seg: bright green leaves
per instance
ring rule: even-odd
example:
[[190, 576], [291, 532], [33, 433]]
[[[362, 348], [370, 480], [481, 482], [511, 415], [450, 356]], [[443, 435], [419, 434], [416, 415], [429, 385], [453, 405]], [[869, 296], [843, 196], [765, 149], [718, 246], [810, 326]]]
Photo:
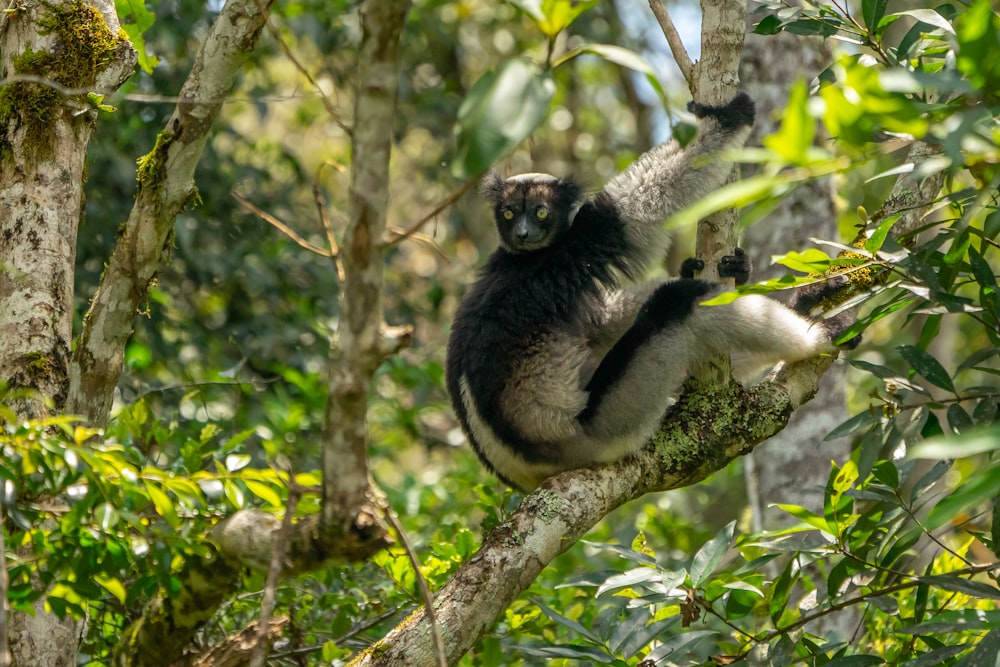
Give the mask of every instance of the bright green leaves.
[[928, 105], [917, 99], [914, 93], [919, 91], [919, 84], [914, 81], [901, 91], [898, 82], [906, 74], [876, 67], [870, 59], [845, 55], [828, 71], [827, 84], [821, 87], [819, 94], [824, 103], [823, 121], [832, 137], [855, 146], [863, 146], [877, 140], [876, 131], [887, 131], [912, 135], [919, 138], [927, 133], [930, 124], [925, 113]]
[[118, 16], [121, 22], [121, 27], [128, 37], [138, 54], [138, 61], [141, 68], [150, 74], [159, 62], [159, 58], [147, 52], [143, 35], [155, 23], [155, 14], [148, 10], [143, 0], [116, 0], [115, 5]]
[[808, 152], [812, 149], [816, 128], [816, 122], [807, 109], [808, 91], [805, 81], [797, 81], [791, 89], [789, 100], [782, 118], [779, 130], [775, 133], [763, 139], [763, 144], [790, 163], [805, 163]]
[[469, 177], [483, 173], [498, 159], [531, 134], [546, 116], [555, 93], [555, 86], [551, 72], [544, 71], [534, 63], [524, 59], [507, 60], [495, 71], [486, 72], [470, 91], [458, 111], [457, 155], [452, 169], [458, 177]]
[[590, 0], [574, 3], [569, 0], [510, 0], [512, 4], [533, 20], [540, 31], [551, 40], [565, 29], [580, 15], [597, 4], [597, 0]]
[[[273, 509], [283, 508], [288, 476], [275, 471], [248, 468], [249, 456], [234, 451], [239, 434], [220, 444], [221, 430], [213, 424], [206, 424], [196, 438], [183, 442], [191, 461], [158, 453], [154, 466], [140, 450], [112, 440], [96, 442], [96, 432], [79, 426], [69, 417], [0, 428], [0, 475], [5, 483], [5, 514], [13, 520], [7, 533], [9, 543], [23, 549], [18, 556], [9, 551], [10, 601], [20, 611], [45, 593], [48, 604], [57, 613], [79, 615], [110, 597], [121, 605], [133, 605], [156, 584], [169, 584], [174, 567], [189, 555], [206, 555], [209, 548], [203, 537], [214, 518], [234, 509], [226, 501], [238, 496], [240, 506], [251, 503]], [[20, 498], [60, 498], [58, 505], [18, 502]], [[298, 483], [309, 488], [319, 485], [316, 475], [297, 475]], [[170, 443], [171, 428], [161, 433], [149, 428], [142, 433], [148, 437], [156, 433], [163, 443]], [[122, 417], [141, 418], [142, 407], [122, 412]], [[299, 507], [317, 506], [318, 501], [306, 495]]]
[[1000, 84], [1000, 17], [992, 8], [989, 0], [978, 0], [970, 5], [955, 22], [955, 35], [959, 46], [955, 61], [956, 68], [966, 76], [973, 87], [996, 102]]

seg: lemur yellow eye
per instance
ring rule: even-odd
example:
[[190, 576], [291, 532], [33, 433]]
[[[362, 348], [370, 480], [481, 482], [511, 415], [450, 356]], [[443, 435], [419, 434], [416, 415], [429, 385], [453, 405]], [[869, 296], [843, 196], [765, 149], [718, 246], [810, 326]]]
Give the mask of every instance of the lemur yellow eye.
[[512, 220], [514, 217], [514, 212], [509, 209], [505, 209], [502, 211], [502, 215], [505, 220]]
[[540, 220], [545, 220], [548, 216], [549, 212], [546, 207], [539, 207], [536, 212], [536, 218]]

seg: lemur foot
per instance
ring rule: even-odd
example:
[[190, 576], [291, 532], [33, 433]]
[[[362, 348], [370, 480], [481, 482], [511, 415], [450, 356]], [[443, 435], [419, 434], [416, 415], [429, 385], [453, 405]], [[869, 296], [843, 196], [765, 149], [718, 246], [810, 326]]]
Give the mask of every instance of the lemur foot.
[[808, 316], [818, 306], [824, 305], [824, 301], [834, 305], [838, 302], [838, 298], [850, 285], [848, 275], [840, 274], [831, 276], [823, 281], [797, 288], [789, 302], [789, 306], [798, 313]]
[[[828, 333], [832, 341], [834, 341], [847, 330], [850, 326], [854, 324], [855, 320], [845, 312], [826, 319], [822, 323], [824, 328]], [[858, 334], [839, 344], [839, 348], [847, 350], [854, 350], [862, 341], [862, 335]]]
[[[789, 302], [791, 308], [802, 315], [811, 316], [813, 311], [818, 308], [827, 309], [838, 304], [844, 300], [844, 293], [851, 287], [848, 275], [832, 275], [824, 281], [798, 288]], [[828, 318], [822, 321], [824, 327], [829, 334], [832, 340], [835, 340], [854, 323], [855, 319], [846, 313], [842, 313]], [[862, 339], [861, 335], [857, 335], [839, 345], [844, 349], [854, 349], [859, 345]]]
[[[752, 262], [750, 258], [742, 248], [737, 247], [732, 255], [721, 257], [717, 268], [720, 278], [733, 278], [738, 286], [748, 283], [752, 270]], [[693, 279], [696, 273], [705, 269], [705, 261], [695, 258], [687, 258], [682, 263], [680, 269], [681, 278]]]

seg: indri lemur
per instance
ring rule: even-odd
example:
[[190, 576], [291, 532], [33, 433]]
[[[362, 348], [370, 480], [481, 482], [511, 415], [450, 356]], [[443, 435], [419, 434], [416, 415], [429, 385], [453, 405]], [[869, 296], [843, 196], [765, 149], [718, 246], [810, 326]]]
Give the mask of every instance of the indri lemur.
[[464, 431], [482, 460], [508, 484], [530, 491], [555, 472], [616, 460], [640, 449], [654, 431], [692, 367], [719, 354], [731, 355], [735, 370], [747, 362], [759, 364], [803, 359], [834, 350], [835, 326], [816, 322], [767, 297], [749, 295], [724, 306], [698, 307], [723, 287], [691, 278], [636, 283], [665, 254], [669, 241], [662, 224], [667, 216], [724, 184], [732, 167], [717, 154], [744, 145], [754, 118], [754, 102], [742, 92], [722, 107], [689, 103], [689, 110], [700, 119], [698, 135], [684, 150], [668, 143], [648, 151], [594, 196], [586, 199], [575, 181], [537, 173], [502, 179], [494, 173], [485, 178], [481, 191], [492, 205], [501, 242], [457, 311], [448, 345], [447, 386]]

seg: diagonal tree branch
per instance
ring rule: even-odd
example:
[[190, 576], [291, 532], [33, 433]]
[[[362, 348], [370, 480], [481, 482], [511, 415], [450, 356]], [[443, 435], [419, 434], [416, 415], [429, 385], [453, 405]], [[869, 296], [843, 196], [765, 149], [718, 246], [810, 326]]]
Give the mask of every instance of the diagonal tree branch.
[[[495, 622], [503, 612], [555, 557], [563, 553], [612, 510], [649, 492], [690, 486], [715, 472], [783, 428], [793, 411], [815, 393], [819, 369], [830, 366], [830, 358], [791, 365], [769, 382], [747, 390], [736, 383], [725, 385], [702, 385], [693, 383], [666, 417], [662, 430], [642, 453], [613, 464], [560, 474], [547, 480], [538, 490], [526, 497], [511, 519], [486, 535], [482, 546], [435, 596], [436, 615], [444, 639], [449, 664], [455, 664]], [[357, 657], [350, 667], [396, 666], [433, 667], [436, 661], [423, 607], [378, 642]]]
[[241, 67], [257, 44], [273, 0], [229, 0], [222, 9], [200, 51], [181, 92], [180, 100], [151, 152], [139, 160], [135, 203], [106, 268], [101, 284], [84, 319], [83, 327], [72, 356], [67, 412], [84, 416], [93, 425], [103, 425], [108, 418], [114, 391], [123, 368], [125, 343], [131, 334], [133, 317], [161, 263], [178, 213], [198, 198], [193, 174], [206, 144], [211, 127], [233, 87]]

